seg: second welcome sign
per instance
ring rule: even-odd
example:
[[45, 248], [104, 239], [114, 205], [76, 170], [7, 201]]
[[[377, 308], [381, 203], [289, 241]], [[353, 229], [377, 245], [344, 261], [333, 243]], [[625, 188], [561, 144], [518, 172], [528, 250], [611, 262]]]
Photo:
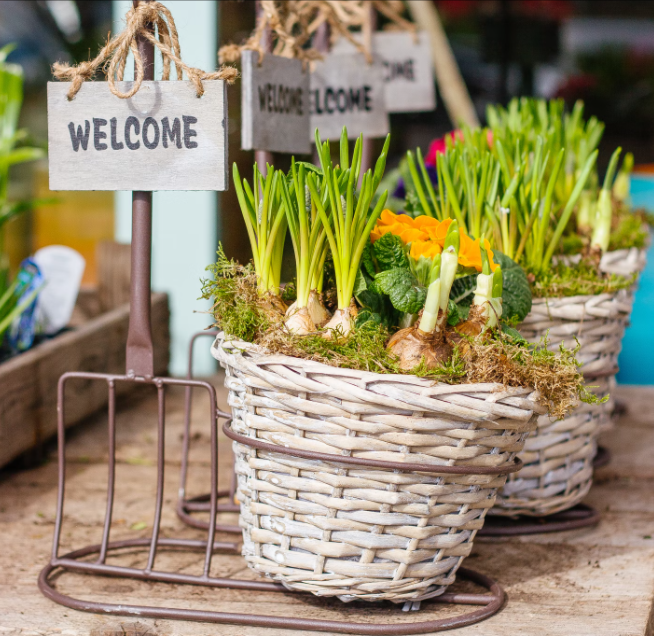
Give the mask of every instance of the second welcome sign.
[[268, 54], [260, 62], [258, 52], [244, 51], [242, 55], [242, 149], [247, 150], [256, 149], [282, 153], [309, 154], [316, 127], [323, 139], [339, 139], [344, 125], [353, 136], [363, 135], [370, 138], [383, 137], [389, 132], [389, 118], [385, 103], [383, 69], [380, 63], [367, 64], [363, 55], [352, 52], [326, 54], [324, 61], [316, 62], [314, 72], [304, 71], [301, 61]]

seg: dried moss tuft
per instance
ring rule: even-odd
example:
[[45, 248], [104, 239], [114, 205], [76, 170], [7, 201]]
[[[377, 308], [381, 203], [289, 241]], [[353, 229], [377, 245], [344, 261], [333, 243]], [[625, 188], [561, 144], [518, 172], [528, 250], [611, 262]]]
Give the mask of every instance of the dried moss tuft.
[[552, 417], [561, 418], [581, 400], [590, 403], [598, 403], [600, 399], [583, 386], [583, 377], [578, 369], [578, 364], [575, 358], [576, 350], [571, 351], [561, 345], [558, 354], [547, 349], [547, 340], [542, 340], [539, 344], [526, 347], [505, 334], [497, 333], [486, 341], [472, 340], [465, 358], [468, 382], [497, 382], [509, 386], [533, 387], [541, 393], [543, 402], [548, 408]]

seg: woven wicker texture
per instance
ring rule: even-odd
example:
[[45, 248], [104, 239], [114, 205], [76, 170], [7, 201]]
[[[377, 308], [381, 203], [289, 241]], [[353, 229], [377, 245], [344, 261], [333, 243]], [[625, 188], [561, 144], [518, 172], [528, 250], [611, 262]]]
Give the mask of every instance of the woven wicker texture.
[[635, 273], [639, 273], [643, 271], [647, 262], [645, 249], [640, 249], [634, 248], [618, 250], [607, 252], [602, 256], [600, 263], [600, 268], [603, 272], [625, 276], [629, 276]]
[[[505, 483], [506, 475], [434, 474], [304, 459], [234, 443], [245, 557], [251, 569], [282, 582], [289, 588], [349, 600], [417, 600], [439, 595], [454, 581], [456, 570], [472, 549], [472, 542], [494, 500], [498, 488]], [[503, 467], [513, 462], [542, 409], [529, 389], [504, 389], [500, 385], [486, 384], [447, 386], [412, 376], [379, 374], [337, 368], [301, 359], [266, 354], [252, 344], [226, 341], [221, 333], [211, 349], [226, 370], [234, 432], [278, 446], [365, 459], [444, 466]]]
[[[593, 405], [581, 404], [562, 420], [552, 421], [546, 415], [539, 418], [536, 430], [530, 435], [520, 456], [525, 466], [517, 473], [509, 476], [507, 483], [498, 495], [495, 507], [489, 514], [511, 516], [517, 515], [542, 516], [568, 509], [582, 501], [592, 484], [592, 460], [597, 452], [597, 436], [611, 427], [611, 414], [615, 405], [610, 397], [605, 403]], [[573, 349], [578, 341], [581, 347], [577, 356], [587, 383], [594, 387], [593, 392], [600, 397], [610, 396], [610, 390], [615, 386], [615, 376], [624, 333], [629, 321], [636, 287], [612, 294], [534, 300], [531, 312], [519, 328], [522, 335], [531, 342], [537, 342], [549, 333], [550, 349], [557, 350], [561, 343]], [[631, 249], [605, 253], [600, 266], [606, 272], [627, 275], [642, 271], [646, 263], [645, 250]]]

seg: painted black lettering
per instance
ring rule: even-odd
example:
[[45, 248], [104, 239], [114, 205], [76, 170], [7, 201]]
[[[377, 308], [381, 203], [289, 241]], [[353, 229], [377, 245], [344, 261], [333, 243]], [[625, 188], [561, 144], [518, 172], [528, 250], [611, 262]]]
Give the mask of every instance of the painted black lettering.
[[405, 76], [407, 80], [411, 81], [415, 81], [415, 78], [413, 66], [413, 59], [410, 59], [406, 61], [405, 66]]
[[[325, 111], [330, 114], [334, 113], [336, 103], [335, 105], [336, 97], [334, 91], [330, 86], [325, 92]], [[334, 102], [334, 106], [330, 107], [329, 102], [330, 96]]]
[[262, 112], [266, 110], [266, 87], [264, 86], [258, 85], [258, 91], [260, 108], [260, 112]]
[[286, 103], [288, 89], [282, 85], [279, 85], [276, 90], [277, 95], [276, 112], [283, 113], [288, 113], [288, 109]]
[[183, 116], [184, 132], [184, 144], [186, 148], [190, 149], [199, 147], [196, 141], [191, 141], [191, 137], [197, 136], [197, 132], [191, 128], [191, 125], [197, 123], [197, 118], [190, 116]]
[[124, 133], [125, 138], [125, 142], [127, 146], [130, 150], [137, 150], [140, 146], [140, 141], [132, 142], [130, 134], [130, 127], [133, 127], [135, 135], [139, 135], [140, 131], [140, 123], [138, 119], [134, 116], [130, 116], [126, 119]]
[[312, 109], [311, 114], [315, 114], [322, 115], [324, 111], [322, 109], [320, 105], [320, 91], [321, 90], [317, 89], [312, 91], [313, 95], [312, 105]]
[[372, 97], [370, 94], [372, 90], [371, 86], [367, 85], [363, 87], [364, 93], [364, 107], [365, 111], [369, 112], [373, 110], [372, 103]]
[[93, 118], [94, 138], [94, 146], [97, 151], [105, 150], [108, 148], [107, 144], [100, 141], [107, 138], [106, 133], [100, 130], [102, 127], [107, 125], [107, 120], [98, 118]]
[[344, 89], [340, 88], [337, 92], [336, 102], [337, 104], [337, 108], [340, 113], [345, 113], [348, 109], [348, 102], [347, 95]]
[[[160, 134], [159, 127], [155, 119], [151, 117], [147, 117], [143, 124], [142, 137], [144, 145], [149, 149], [155, 149], [158, 145], [160, 138]], [[148, 138], [147, 133], [149, 127], [154, 127], [154, 138], [151, 142]]]
[[113, 150], [120, 150], [124, 148], [124, 144], [117, 141], [117, 118], [110, 118], [111, 132], [111, 146]]
[[356, 110], [362, 110], [361, 99], [361, 90], [359, 87], [358, 89], [350, 88], [349, 91], [349, 98], [351, 110], [354, 111], [356, 105]]
[[86, 151], [88, 146], [88, 141], [90, 133], [90, 124], [88, 120], [85, 120], [85, 127], [83, 133], [81, 125], [77, 125], [77, 131], [75, 131], [75, 126], [72, 121], [68, 124], [73, 150], [77, 153], [81, 144], [82, 149]]
[[180, 118], [175, 118], [171, 129], [169, 119], [170, 118], [166, 117], [162, 119], [162, 143], [164, 148], [168, 148], [168, 140], [178, 148], [182, 147], [181, 129]]
[[273, 87], [269, 84], [267, 84], [267, 102], [268, 112], [272, 112], [273, 108]]
[[299, 116], [303, 116], [303, 91], [301, 88], [296, 90], [296, 111]]

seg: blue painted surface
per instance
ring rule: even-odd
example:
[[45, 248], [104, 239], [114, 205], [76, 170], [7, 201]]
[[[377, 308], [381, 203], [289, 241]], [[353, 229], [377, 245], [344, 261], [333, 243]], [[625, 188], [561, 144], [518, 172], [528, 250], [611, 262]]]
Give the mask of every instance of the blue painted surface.
[[[154, 193], [153, 202], [152, 286], [154, 290], [168, 293], [171, 311], [171, 374], [181, 376], [186, 375], [188, 343], [193, 333], [204, 330], [212, 321], [209, 314], [210, 302], [197, 300], [201, 292], [200, 278], [205, 277], [205, 267], [214, 261], [220, 230], [216, 202], [216, 193], [205, 191], [167, 191]], [[175, 18], [183, 59], [188, 65], [210, 71], [215, 69], [217, 64], [217, 19], [218, 3], [206, 0], [165, 0], [165, 4]], [[115, 236], [117, 241], [127, 243], [131, 241], [131, 192], [119, 191], [115, 193]], [[209, 352], [208, 339], [202, 338], [196, 346], [194, 367], [196, 375], [208, 375], [215, 372], [216, 364]], [[124, 29], [124, 16], [133, 4], [128, 0], [113, 0], [114, 33]], [[162, 68], [160, 54], [155, 54], [155, 77], [160, 78]], [[133, 79], [131, 55], [126, 68], [125, 80]], [[171, 70], [171, 80], [176, 74]]]
[[[650, 385], [654, 384], [654, 338], [652, 334], [654, 305], [654, 243], [648, 251], [648, 261], [647, 266], [641, 277], [632, 314], [631, 325], [627, 330], [623, 343], [623, 349], [619, 358], [620, 371], [617, 378], [621, 384]], [[631, 196], [634, 207], [644, 207], [654, 213], [654, 176], [637, 175], [632, 177], [631, 184]]]

